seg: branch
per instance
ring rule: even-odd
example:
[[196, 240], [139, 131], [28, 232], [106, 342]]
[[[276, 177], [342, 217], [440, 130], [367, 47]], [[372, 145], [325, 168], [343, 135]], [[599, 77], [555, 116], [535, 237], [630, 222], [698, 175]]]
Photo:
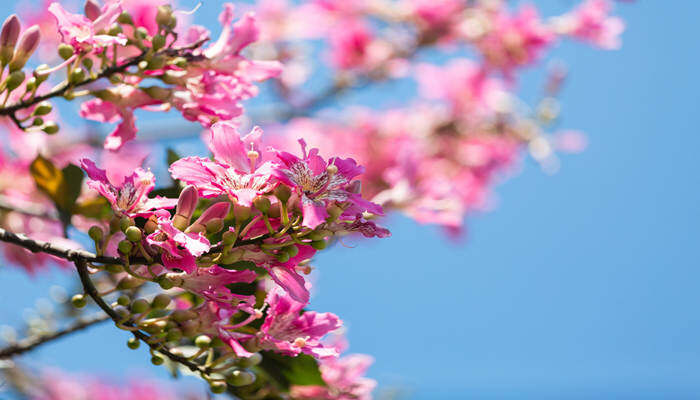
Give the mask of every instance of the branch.
[[[115, 323], [130, 327], [136, 327], [130, 322], [122, 322], [120, 316], [104, 301], [91, 281], [85, 260], [81, 259], [74, 261], [82, 284], [85, 291], [95, 302]], [[209, 370], [197, 364], [182, 356], [170, 352], [166, 347], [159, 343], [154, 344], [149, 342], [150, 337], [139, 330], [136, 330], [131, 332], [136, 338], [146, 343], [152, 350], [157, 351], [172, 360], [185, 366], [194, 372], [198, 372], [205, 375]]]
[[[126, 59], [122, 64], [105, 68], [100, 73], [81, 82], [76, 84], [70, 84], [66, 81], [55, 89], [47, 93], [0, 108], [0, 116], [13, 116], [19, 110], [28, 108], [50, 98], [62, 96], [70, 89], [87, 85], [100, 79], [108, 77], [116, 73], [120, 73], [126, 71], [129, 67], [137, 65], [146, 58], [147, 52], [143, 52], [142, 54]], [[185, 47], [165, 49], [155, 53], [155, 55], [176, 56], [184, 57], [189, 61], [194, 61], [199, 60], [203, 56], [193, 54], [187, 51], [196, 49], [210, 38], [206, 38]]]
[[28, 250], [35, 253], [40, 252], [46, 253], [73, 262], [81, 261], [88, 262], [94, 262], [104, 264], [122, 264], [121, 258], [103, 256], [99, 256], [87, 251], [79, 249], [72, 249], [59, 245], [39, 240], [29, 238], [22, 234], [15, 234], [0, 227], [0, 241], [15, 244]]
[[0, 349], [0, 359], [13, 357], [29, 351], [41, 345], [75, 332], [83, 330], [98, 323], [108, 320], [109, 316], [101, 312], [86, 319], [79, 320], [75, 323], [63, 329], [47, 334], [26, 338], [16, 343]]

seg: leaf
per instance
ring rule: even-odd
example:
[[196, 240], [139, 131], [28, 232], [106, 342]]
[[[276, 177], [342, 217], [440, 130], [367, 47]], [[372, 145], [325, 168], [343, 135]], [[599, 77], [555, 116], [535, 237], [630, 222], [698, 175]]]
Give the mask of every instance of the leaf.
[[101, 197], [97, 197], [95, 198], [86, 200], [81, 203], [77, 204], [74, 210], [74, 213], [84, 216], [88, 218], [99, 220], [103, 220], [108, 218], [111, 213], [111, 209], [109, 204], [105, 198]]
[[167, 164], [170, 165], [182, 158], [180, 155], [171, 148], [167, 148], [166, 153]]
[[84, 176], [82, 170], [77, 166], [70, 164], [61, 170], [57, 169], [51, 161], [40, 155], [30, 164], [30, 172], [38, 188], [46, 194], [55, 204], [60, 213], [69, 217], [73, 212], [76, 207], [75, 203], [81, 191], [82, 183]]
[[295, 357], [284, 356], [273, 352], [262, 351], [263, 360], [258, 367], [262, 369], [271, 377], [287, 390], [292, 385], [312, 385], [327, 386], [321, 376], [317, 361], [311, 356], [305, 354], [301, 354]]

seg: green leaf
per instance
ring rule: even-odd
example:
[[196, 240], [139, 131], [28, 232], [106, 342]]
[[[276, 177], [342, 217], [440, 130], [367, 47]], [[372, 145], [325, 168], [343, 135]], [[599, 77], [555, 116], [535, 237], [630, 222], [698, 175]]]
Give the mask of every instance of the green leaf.
[[38, 188], [46, 194], [55, 204], [60, 213], [65, 216], [70, 217], [76, 207], [75, 203], [80, 193], [84, 176], [82, 170], [78, 167], [71, 164], [60, 170], [49, 160], [40, 155], [30, 164], [30, 172]]
[[314, 358], [308, 355], [302, 354], [295, 357], [291, 357], [282, 355], [272, 352], [262, 351], [263, 360], [258, 367], [262, 369], [272, 378], [280, 384], [283, 388], [287, 389], [292, 385], [313, 385], [326, 386], [326, 383], [322, 379], [318, 364]]
[[74, 213], [84, 216], [88, 218], [99, 220], [104, 220], [108, 218], [111, 214], [111, 209], [109, 204], [105, 198], [101, 197], [96, 197], [98, 198], [89, 199], [82, 202], [77, 205], [74, 210]]
[[177, 161], [182, 158], [180, 155], [171, 148], [167, 148], [166, 153], [166, 157], [168, 165], [172, 165], [175, 161]]

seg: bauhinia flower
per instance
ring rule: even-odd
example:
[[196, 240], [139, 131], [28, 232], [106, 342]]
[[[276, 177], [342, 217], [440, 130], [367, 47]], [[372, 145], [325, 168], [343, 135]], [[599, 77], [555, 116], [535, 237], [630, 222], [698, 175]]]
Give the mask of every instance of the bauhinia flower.
[[161, 197], [149, 198], [148, 195], [155, 186], [155, 178], [152, 172], [137, 168], [131, 175], [127, 176], [120, 182], [114, 182], [109, 179], [106, 171], [97, 167], [94, 162], [88, 159], [81, 159], [81, 166], [87, 174], [89, 179], [87, 185], [98, 192], [106, 198], [117, 215], [131, 217], [147, 217], [153, 214], [154, 210], [174, 207], [178, 199], [170, 199]]
[[298, 385], [292, 386], [290, 393], [292, 398], [299, 400], [371, 400], [371, 393], [378, 383], [374, 380], [363, 376], [373, 361], [373, 357], [362, 354], [352, 354], [336, 359], [332, 358], [321, 360], [319, 368], [326, 386], [310, 385], [306, 386]]
[[154, 215], [157, 221], [157, 230], [146, 237], [147, 243], [162, 250], [161, 259], [164, 266], [169, 269], [178, 269], [190, 274], [196, 270], [197, 266], [196, 259], [210, 249], [210, 241], [200, 232], [184, 232], [178, 229], [174, 226], [169, 212], [162, 210], [158, 210]]
[[320, 359], [331, 357], [336, 357], [338, 353], [335, 347], [324, 344], [321, 340], [324, 336], [336, 330], [342, 326], [342, 321], [333, 313], [319, 313], [311, 311], [302, 312], [305, 304], [296, 301], [283, 292], [274, 288], [268, 295], [266, 301], [268, 305], [267, 316], [256, 337], [256, 342], [261, 348], [274, 351], [291, 356], [295, 356], [301, 353], [308, 354]]
[[127, 41], [126, 37], [121, 33], [115, 36], [105, 34], [100, 32], [110, 28], [116, 21], [122, 11], [121, 1], [109, 2], [102, 9], [100, 14], [96, 19], [92, 20], [85, 16], [78, 14], [74, 14], [66, 11], [60, 3], [56, 2], [52, 3], [48, 9], [55, 17], [58, 25], [59, 32], [64, 43], [71, 45], [78, 52], [88, 51], [95, 46], [100, 47], [112, 45], [125, 45]]
[[352, 179], [364, 172], [364, 168], [360, 166], [352, 159], [330, 158], [327, 162], [318, 155], [318, 149], [314, 148], [307, 153], [305, 141], [301, 140], [303, 159], [286, 152], [278, 152], [278, 157], [284, 165], [274, 171], [275, 176], [283, 183], [292, 188], [299, 198], [303, 215], [302, 225], [314, 229], [329, 217], [327, 208], [332, 205], [338, 205], [343, 207], [343, 214], [354, 217], [358, 213], [366, 211], [379, 215], [383, 214], [381, 206], [366, 200], [359, 193], [359, 180], [356, 184]]
[[275, 155], [269, 151], [263, 150], [260, 143], [262, 130], [256, 126], [248, 135], [241, 136], [233, 124], [226, 122], [220, 122], [212, 126], [208, 146], [214, 155], [215, 161], [199, 157], [187, 157], [173, 163], [170, 168], [171, 175], [175, 178], [197, 187], [200, 195], [206, 198], [219, 196], [225, 194], [238, 204], [244, 206], [250, 206], [256, 196], [271, 191], [275, 186], [272, 175], [274, 164], [270, 161]]

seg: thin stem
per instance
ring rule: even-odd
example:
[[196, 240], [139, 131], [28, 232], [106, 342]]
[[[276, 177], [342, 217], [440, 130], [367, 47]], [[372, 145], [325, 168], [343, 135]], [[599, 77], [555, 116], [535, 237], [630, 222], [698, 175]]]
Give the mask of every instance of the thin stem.
[[47, 334], [26, 338], [18, 342], [1, 349], [0, 350], [0, 359], [13, 357], [29, 351], [41, 345], [82, 330], [109, 319], [108, 315], [101, 312], [99, 313], [87, 318], [80, 320], [69, 326], [63, 329]]

